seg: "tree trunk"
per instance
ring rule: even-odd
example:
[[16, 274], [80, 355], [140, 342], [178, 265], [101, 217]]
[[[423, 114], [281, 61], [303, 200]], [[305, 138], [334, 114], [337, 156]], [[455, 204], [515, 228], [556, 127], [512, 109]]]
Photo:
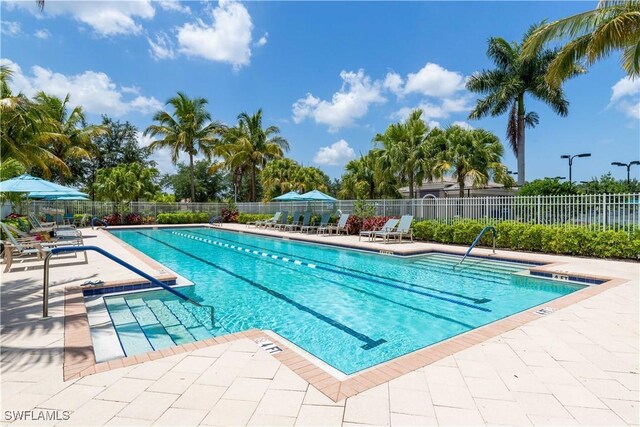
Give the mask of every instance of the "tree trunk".
[[458, 181], [459, 187], [459, 197], [461, 198], [465, 197], [464, 196], [465, 187], [464, 178], [460, 179], [459, 177]]
[[413, 174], [411, 171], [408, 175], [409, 185], [409, 198], [412, 199], [414, 198], [414, 181]]
[[191, 191], [191, 203], [195, 202], [195, 178], [194, 169], [193, 154], [190, 154], [190, 171]]
[[518, 107], [517, 130], [517, 146], [518, 178], [517, 184], [520, 186], [524, 185], [525, 181], [525, 118], [524, 95], [520, 95], [518, 99]]
[[255, 196], [256, 176], [256, 165], [252, 164], [250, 192], [250, 198], [252, 202], [255, 202]]

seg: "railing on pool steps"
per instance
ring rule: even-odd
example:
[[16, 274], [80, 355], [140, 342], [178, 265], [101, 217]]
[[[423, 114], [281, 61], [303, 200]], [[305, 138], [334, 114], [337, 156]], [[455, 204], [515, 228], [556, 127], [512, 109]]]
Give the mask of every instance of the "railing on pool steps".
[[96, 246], [66, 246], [53, 248], [46, 255], [44, 262], [43, 308], [43, 317], [48, 317], [49, 276], [49, 267], [51, 256], [55, 254], [66, 252], [75, 252], [94, 251], [99, 253], [156, 285], [164, 289], [196, 307], [204, 308], [208, 310], [212, 328], [215, 328], [215, 310], [213, 306], [201, 304], [146, 273], [119, 258]]
[[453, 267], [454, 271], [460, 264], [462, 264], [471, 251], [479, 242], [481, 238], [482, 238], [486, 231], [491, 230], [493, 237], [493, 252], [495, 255], [495, 249], [497, 230], [492, 226], [487, 226], [482, 229], [468, 249], [460, 262]]

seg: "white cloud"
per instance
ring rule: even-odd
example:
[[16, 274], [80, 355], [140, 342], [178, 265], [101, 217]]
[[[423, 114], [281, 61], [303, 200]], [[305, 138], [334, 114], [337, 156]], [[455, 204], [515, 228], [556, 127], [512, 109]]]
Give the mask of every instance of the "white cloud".
[[268, 32], [264, 32], [266, 33], [257, 41], [255, 45], [258, 47], [262, 47], [262, 46], [266, 45], [266, 44], [268, 40]]
[[453, 95], [464, 88], [464, 79], [463, 75], [457, 72], [449, 71], [437, 64], [431, 63], [427, 63], [423, 68], [416, 73], [408, 73], [407, 80], [404, 90], [404, 94], [414, 93], [418, 93], [429, 96], [438, 97], [449, 97]]
[[474, 129], [475, 128], [468, 123], [464, 121], [455, 121], [450, 125], [455, 126], [459, 126], [465, 129], [470, 130]]
[[163, 10], [168, 11], [173, 11], [187, 14], [191, 14], [191, 9], [187, 6], [182, 4], [179, 0], [158, 0], [157, 3]]
[[328, 165], [332, 166], [345, 164], [351, 159], [355, 158], [355, 150], [343, 139], [341, 139], [329, 146], [321, 147], [315, 155], [313, 161], [318, 164], [323, 165]]
[[209, 60], [230, 63], [237, 69], [249, 64], [251, 56], [251, 46], [253, 23], [247, 9], [241, 4], [234, 1], [221, 0], [216, 8], [210, 12], [213, 21], [209, 24], [200, 19], [193, 23], [187, 23], [178, 29], [178, 42], [180, 52], [190, 56], [200, 57]]
[[402, 87], [404, 83], [402, 77], [397, 73], [393, 72], [389, 72], [386, 76], [382, 86], [386, 89], [389, 90], [398, 96], [402, 96]]
[[51, 34], [50, 33], [47, 29], [40, 29], [35, 31], [34, 35], [36, 38], [44, 40], [49, 38]]
[[151, 113], [162, 107], [162, 103], [152, 97], [146, 97], [139, 95], [131, 99], [127, 94], [131, 93], [130, 88], [118, 87], [106, 73], [92, 71], [87, 71], [74, 75], [65, 75], [37, 65], [32, 67], [30, 75], [23, 73], [21, 68], [16, 63], [4, 58], [0, 60], [0, 64], [9, 66], [14, 72], [12, 79], [11, 86], [18, 91], [28, 96], [32, 96], [40, 91], [60, 97], [70, 94], [71, 104], [76, 105], [81, 105], [86, 112], [96, 114], [107, 114], [118, 116], [131, 112]]
[[309, 93], [305, 98], [298, 99], [292, 106], [293, 117], [294, 123], [300, 123], [306, 118], [313, 118], [315, 122], [329, 125], [329, 130], [333, 132], [343, 127], [353, 125], [355, 120], [366, 115], [371, 104], [387, 102], [381, 93], [382, 85], [379, 81], [372, 82], [370, 77], [365, 75], [362, 69], [357, 72], [341, 71], [340, 76], [343, 82], [340, 90], [333, 95], [331, 101], [321, 100]]
[[640, 79], [631, 80], [629, 77], [624, 77], [617, 82], [612, 88], [612, 94], [610, 100], [609, 106], [614, 106], [619, 111], [628, 117], [634, 120], [640, 120]]
[[157, 60], [166, 59], [173, 59], [175, 56], [175, 51], [173, 46], [171, 42], [165, 33], [160, 33], [155, 35], [155, 42], [151, 38], [147, 38], [150, 47], [149, 52], [153, 58]]
[[444, 119], [449, 118], [452, 114], [470, 111], [472, 107], [469, 103], [470, 99], [468, 96], [464, 96], [457, 98], [448, 98], [442, 99], [440, 103], [436, 104], [428, 101], [423, 101], [415, 107], [404, 107], [393, 113], [392, 112], [391, 118], [402, 120], [406, 119], [413, 110], [418, 109], [423, 110], [423, 118], [427, 121], [431, 119]]
[[13, 21], [2, 21], [1, 23], [0, 30], [1, 34], [8, 36], [14, 37], [21, 33], [21, 26], [19, 22]]
[[16, 6], [29, 11], [38, 17], [45, 16], [60, 16], [69, 15], [74, 19], [91, 27], [93, 31], [99, 35], [105, 36], [138, 34], [142, 31], [142, 27], [138, 20], [154, 18], [155, 10], [150, 0], [122, 1], [47, 1], [43, 12], [41, 12], [34, 1], [9, 0], [8, 3], [12, 6]]

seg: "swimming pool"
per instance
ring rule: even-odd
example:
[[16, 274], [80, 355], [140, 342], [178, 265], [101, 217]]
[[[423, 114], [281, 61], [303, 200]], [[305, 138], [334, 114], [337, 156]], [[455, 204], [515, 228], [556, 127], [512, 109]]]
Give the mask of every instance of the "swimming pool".
[[216, 327], [212, 328], [187, 305], [166, 291], [143, 292], [105, 297], [104, 300], [124, 353], [128, 356], [206, 338], [255, 328], [273, 331], [345, 374], [351, 374], [578, 290], [584, 286], [513, 274], [528, 269], [526, 264], [469, 257], [458, 271], [451, 269], [461, 257], [439, 253], [408, 257], [390, 256], [208, 228], [161, 228], [154, 229], [112, 230], [114, 235], [193, 282], [195, 286], [181, 288], [181, 292], [216, 309]]

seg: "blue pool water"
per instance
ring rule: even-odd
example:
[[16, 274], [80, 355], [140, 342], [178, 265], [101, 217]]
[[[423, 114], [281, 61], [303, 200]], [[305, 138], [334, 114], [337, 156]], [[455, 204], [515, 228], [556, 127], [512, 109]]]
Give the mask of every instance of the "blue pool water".
[[212, 328], [201, 314], [164, 290], [106, 297], [105, 301], [125, 353], [130, 355], [252, 328], [272, 330], [345, 374], [350, 374], [573, 292], [583, 286], [556, 282], [513, 274], [526, 269], [527, 265], [469, 257], [458, 271], [451, 269], [461, 257], [443, 254], [433, 254], [411, 257], [396, 257], [205, 228], [113, 230], [114, 235], [195, 283], [196, 286], [180, 288], [182, 292], [205, 304], [214, 305], [216, 312], [216, 327]]

